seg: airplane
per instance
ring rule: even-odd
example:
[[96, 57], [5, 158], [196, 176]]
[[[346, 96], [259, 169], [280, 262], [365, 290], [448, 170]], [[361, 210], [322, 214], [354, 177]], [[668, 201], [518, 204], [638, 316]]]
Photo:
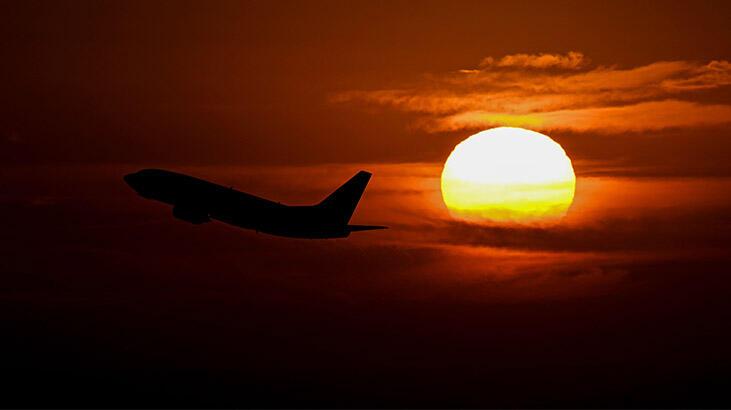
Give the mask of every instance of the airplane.
[[309, 206], [288, 206], [187, 175], [160, 169], [145, 169], [123, 176], [124, 181], [143, 198], [159, 201], [173, 206], [172, 212], [174, 217], [193, 224], [201, 224], [216, 220], [239, 227], [282, 237], [311, 239], [346, 238], [353, 232], [388, 229], [384, 226], [364, 225], [350, 225], [349, 222], [372, 174], [365, 171], [359, 172], [318, 204]]

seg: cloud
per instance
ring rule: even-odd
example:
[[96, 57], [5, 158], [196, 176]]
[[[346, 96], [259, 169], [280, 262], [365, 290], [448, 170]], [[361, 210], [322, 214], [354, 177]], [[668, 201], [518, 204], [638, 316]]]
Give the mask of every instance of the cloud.
[[656, 101], [623, 106], [591, 108], [533, 113], [529, 114], [504, 114], [496, 112], [471, 111], [440, 118], [426, 128], [432, 131], [444, 131], [505, 125], [541, 129], [550, 129], [565, 128], [569, 123], [571, 129], [579, 132], [593, 130], [610, 132], [656, 130], [673, 127], [683, 127], [717, 125], [728, 123], [731, 119], [731, 105], [706, 105], [690, 102], [674, 100]]
[[719, 125], [731, 122], [731, 102], [708, 101], [707, 92], [731, 85], [731, 64], [727, 61], [712, 61], [706, 64], [692, 61], [660, 61], [637, 67], [623, 69], [603, 66], [590, 67], [587, 59], [579, 52], [571, 52], [565, 55], [545, 54], [515, 54], [496, 59], [491, 57], [485, 58], [478, 68], [428, 76], [415, 84], [401, 88], [374, 90], [351, 90], [334, 95], [333, 101], [341, 103], [356, 102], [385, 106], [419, 115], [416, 125], [433, 132], [463, 129], [475, 129], [503, 125], [522, 126], [540, 130], [561, 129], [610, 133]]
[[486, 57], [480, 64], [481, 67], [508, 67], [531, 68], [542, 69], [551, 68], [578, 69], [588, 63], [583, 53], [571, 51], [567, 55], [553, 54], [521, 54], [507, 55], [497, 60], [492, 57]]
[[706, 65], [696, 68], [693, 75], [687, 78], [673, 79], [669, 79], [664, 82], [663, 86], [668, 89], [687, 90], [699, 90], [715, 88], [721, 86], [731, 85], [731, 64], [727, 61], [713, 61]]

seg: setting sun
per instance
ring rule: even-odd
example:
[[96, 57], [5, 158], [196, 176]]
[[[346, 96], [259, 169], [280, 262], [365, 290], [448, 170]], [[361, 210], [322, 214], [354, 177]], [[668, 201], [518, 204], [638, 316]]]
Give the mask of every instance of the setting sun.
[[443, 200], [453, 215], [470, 219], [480, 219], [497, 222], [516, 222], [520, 223], [549, 222], [560, 219], [567, 211], [573, 200], [575, 187], [575, 177], [571, 161], [561, 146], [546, 135], [520, 128], [499, 127], [480, 132], [469, 137], [456, 146], [445, 163], [441, 178], [441, 187]]

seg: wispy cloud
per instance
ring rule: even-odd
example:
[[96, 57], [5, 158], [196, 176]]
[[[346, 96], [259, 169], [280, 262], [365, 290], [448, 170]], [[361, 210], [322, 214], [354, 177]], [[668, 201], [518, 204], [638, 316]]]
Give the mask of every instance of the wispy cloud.
[[571, 128], [576, 131], [596, 130], [609, 132], [655, 130], [673, 127], [682, 127], [726, 124], [731, 120], [731, 105], [708, 105], [676, 100], [664, 100], [666, 101], [648, 102], [622, 106], [560, 110], [525, 114], [506, 114], [497, 112], [469, 111], [444, 117], [432, 122], [424, 122], [425, 127], [431, 130], [438, 131], [475, 128], [504, 125], [541, 129]]
[[509, 67], [536, 68], [540, 69], [551, 68], [578, 69], [589, 62], [582, 53], [572, 51], [565, 55], [555, 54], [521, 54], [507, 55], [499, 59], [491, 57], [487, 57], [481, 62], [480, 66], [484, 68], [491, 67]]
[[421, 115], [416, 124], [430, 131], [473, 129], [502, 125], [523, 126], [535, 129], [567, 129], [579, 131], [595, 130], [607, 133], [718, 125], [731, 122], [731, 104], [704, 101], [704, 92], [731, 85], [731, 64], [727, 61], [696, 62], [692, 61], [663, 61], [632, 68], [590, 66], [588, 59], [581, 53], [571, 52], [565, 55], [549, 54], [516, 54], [498, 58], [486, 57], [477, 68], [428, 76], [414, 84], [400, 88], [373, 90], [355, 90], [339, 93], [332, 98], [337, 102], [361, 102], [386, 106]]

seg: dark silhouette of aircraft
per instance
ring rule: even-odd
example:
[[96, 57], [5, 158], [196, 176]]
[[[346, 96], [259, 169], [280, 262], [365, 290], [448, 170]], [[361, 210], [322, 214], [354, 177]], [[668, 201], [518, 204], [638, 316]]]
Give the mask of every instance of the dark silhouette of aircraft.
[[288, 206], [183, 174], [159, 169], [145, 169], [124, 176], [125, 182], [144, 198], [156, 200], [173, 206], [173, 215], [177, 218], [195, 224], [207, 223], [214, 219], [239, 227], [284, 237], [316, 239], [331, 238], [346, 238], [352, 232], [383, 229], [388, 227], [365, 225], [349, 225], [349, 221], [371, 176], [369, 172], [363, 171], [359, 172], [320, 203], [312, 206]]

